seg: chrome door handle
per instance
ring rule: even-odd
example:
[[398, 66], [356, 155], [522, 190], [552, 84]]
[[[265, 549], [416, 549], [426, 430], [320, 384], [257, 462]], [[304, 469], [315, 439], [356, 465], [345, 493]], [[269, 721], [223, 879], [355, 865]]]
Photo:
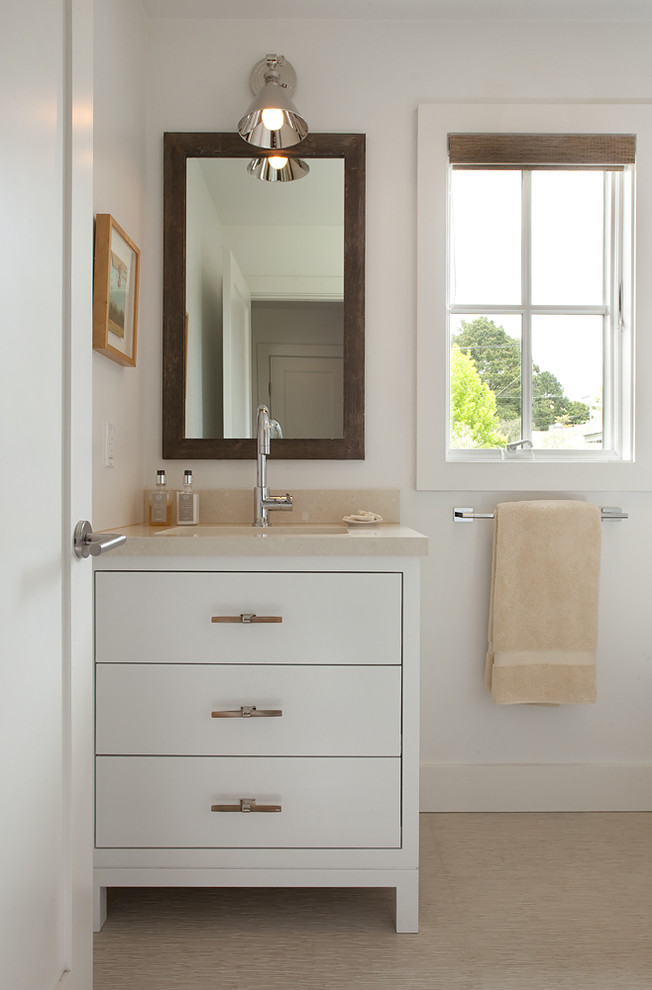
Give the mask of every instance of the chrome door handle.
[[103, 533], [93, 534], [91, 525], [87, 520], [77, 522], [74, 532], [73, 544], [75, 556], [79, 558], [86, 558], [90, 555], [97, 556], [102, 553], [116, 548], [126, 543], [126, 536], [121, 534], [113, 534]]

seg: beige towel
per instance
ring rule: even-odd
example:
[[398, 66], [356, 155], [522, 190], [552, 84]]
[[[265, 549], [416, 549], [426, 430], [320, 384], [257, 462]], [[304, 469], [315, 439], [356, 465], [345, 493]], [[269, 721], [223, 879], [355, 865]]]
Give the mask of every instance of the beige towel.
[[597, 642], [601, 512], [598, 506], [584, 502], [563, 500], [501, 503], [496, 508], [486, 684], [495, 702], [503, 704], [539, 704], [592, 703], [596, 698], [595, 653]]

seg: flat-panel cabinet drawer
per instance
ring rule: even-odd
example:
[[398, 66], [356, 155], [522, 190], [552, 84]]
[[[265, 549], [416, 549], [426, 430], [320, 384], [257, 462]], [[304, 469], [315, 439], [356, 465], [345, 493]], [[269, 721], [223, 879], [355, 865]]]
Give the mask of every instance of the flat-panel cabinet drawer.
[[96, 845], [101, 848], [237, 847], [244, 848], [379, 848], [400, 846], [400, 760], [396, 758], [292, 758], [96, 757]]
[[300, 572], [131, 572], [108, 571], [96, 573], [96, 660], [100, 662], [177, 662], [323, 664], [395, 664], [401, 662], [402, 579], [399, 573]]
[[98, 664], [96, 668], [96, 753], [119, 755], [252, 755], [397, 756], [400, 752], [401, 667], [394, 666], [321, 665], [301, 666], [256, 665], [134, 664]]

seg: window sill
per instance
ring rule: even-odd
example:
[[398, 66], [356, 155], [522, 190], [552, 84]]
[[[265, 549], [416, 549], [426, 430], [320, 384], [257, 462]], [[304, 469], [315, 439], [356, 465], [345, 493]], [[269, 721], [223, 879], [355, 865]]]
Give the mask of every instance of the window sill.
[[644, 470], [642, 464], [616, 459], [597, 459], [590, 454], [584, 457], [561, 458], [553, 453], [533, 458], [510, 457], [503, 459], [495, 452], [480, 452], [480, 457], [446, 458], [431, 447], [428, 457], [420, 459], [417, 477], [417, 490], [436, 491], [504, 491], [543, 492], [592, 491], [603, 492], [648, 490], [652, 479], [650, 470]]
[[483, 463], [506, 464], [510, 463], [583, 464], [612, 464], [629, 463], [631, 459], [622, 457], [616, 451], [572, 451], [550, 450], [528, 450], [511, 453], [505, 453], [501, 450], [452, 450], [447, 453], [446, 459], [447, 463], [461, 463], [478, 464]]

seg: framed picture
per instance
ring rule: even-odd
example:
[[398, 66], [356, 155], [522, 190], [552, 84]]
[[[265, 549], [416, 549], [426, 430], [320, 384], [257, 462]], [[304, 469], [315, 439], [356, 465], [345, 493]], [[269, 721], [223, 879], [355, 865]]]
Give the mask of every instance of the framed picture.
[[93, 347], [121, 365], [136, 367], [136, 355], [140, 250], [110, 214], [96, 214], [93, 305]]

